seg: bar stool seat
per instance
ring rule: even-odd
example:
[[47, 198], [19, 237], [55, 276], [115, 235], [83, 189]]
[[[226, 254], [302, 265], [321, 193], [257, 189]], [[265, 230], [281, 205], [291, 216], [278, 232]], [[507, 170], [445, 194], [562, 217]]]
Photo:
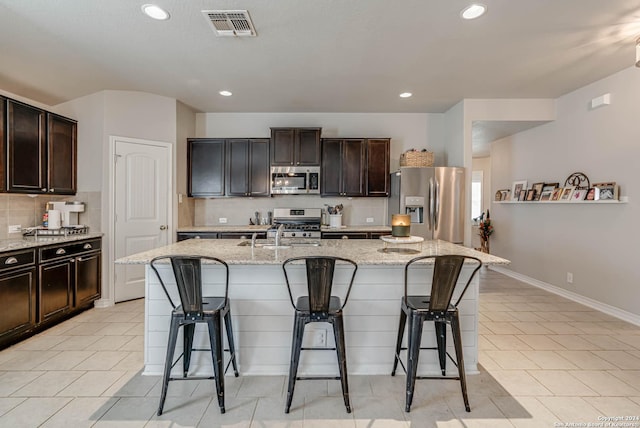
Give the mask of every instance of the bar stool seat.
[[[343, 310], [351, 290], [357, 269], [356, 263], [348, 259], [337, 257], [332, 257], [310, 256], [312, 257], [296, 257], [285, 260], [282, 265], [290, 299], [295, 311], [287, 398], [285, 413], [289, 413], [294, 391], [296, 380], [325, 379], [333, 379], [341, 381], [344, 402], [347, 413], [351, 412], [348, 388], [345, 338], [344, 333]], [[323, 376], [303, 377], [297, 376], [301, 350], [336, 350], [340, 377]], [[314, 322], [326, 322], [332, 324], [336, 344], [336, 348], [303, 348], [302, 343], [306, 324]], [[294, 298], [289, 276], [291, 267], [295, 262], [304, 262], [306, 270], [306, 284], [308, 294]], [[344, 296], [332, 295], [332, 288], [334, 284], [334, 273], [336, 262], [352, 267], [349, 282]]]
[[[157, 415], [162, 415], [169, 382], [176, 380], [215, 379], [218, 402], [221, 413], [225, 413], [224, 398], [224, 377], [223, 358], [222, 323], [224, 318], [230, 355], [229, 364], [233, 364], [234, 376], [238, 375], [228, 293], [229, 268], [225, 262], [217, 258], [201, 256], [163, 256], [152, 259], [150, 265], [157, 277], [172, 307], [168, 343], [164, 369], [162, 389]], [[202, 261], [218, 266], [224, 275], [224, 296], [202, 297]], [[212, 354], [214, 377], [188, 376], [192, 353], [194, 351], [206, 351]], [[174, 303], [165, 281], [158, 270], [158, 265], [168, 260], [171, 264], [180, 302], [180, 304]], [[195, 327], [199, 323], [207, 324], [210, 349], [198, 349], [193, 347]], [[183, 352], [177, 360], [173, 361], [179, 330], [183, 327]], [[183, 360], [182, 377], [172, 377], [170, 372], [181, 356]]]
[[[482, 265], [481, 261], [475, 257], [455, 255], [445, 255], [441, 256], [422, 256], [412, 259], [405, 265], [404, 282], [404, 296], [401, 302], [401, 309], [395, 357], [391, 376], [395, 376], [398, 363], [406, 370], [406, 400], [405, 411], [410, 412], [415, 386], [416, 379], [451, 379], [460, 381], [465, 410], [470, 412], [466, 383], [459, 316], [457, 307], [475, 275]], [[418, 262], [434, 259], [432, 283], [430, 294], [416, 295], [408, 295], [409, 282], [418, 282], [426, 287], [427, 278], [421, 277], [416, 279], [412, 268], [419, 266]], [[442, 376], [417, 376], [417, 369], [420, 349], [438, 350], [439, 362]], [[424, 321], [434, 321], [437, 347], [420, 347]], [[473, 263], [474, 269], [469, 276], [460, 295], [454, 304], [450, 303], [465, 262]], [[447, 323], [451, 327], [456, 357], [455, 361], [446, 350], [446, 329]], [[458, 368], [458, 377], [446, 376], [446, 360], [448, 356]], [[408, 347], [402, 347], [402, 341], [406, 325], [408, 325]], [[407, 363], [406, 368], [400, 357], [401, 350], [408, 350]]]

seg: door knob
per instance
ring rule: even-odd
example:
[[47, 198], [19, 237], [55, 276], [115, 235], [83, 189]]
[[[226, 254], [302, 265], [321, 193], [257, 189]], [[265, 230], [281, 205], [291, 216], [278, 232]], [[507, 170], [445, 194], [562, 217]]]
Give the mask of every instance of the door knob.
[[166, 230], [167, 228], [167, 226], [165, 225], [161, 225], [160, 228], [160, 230]]

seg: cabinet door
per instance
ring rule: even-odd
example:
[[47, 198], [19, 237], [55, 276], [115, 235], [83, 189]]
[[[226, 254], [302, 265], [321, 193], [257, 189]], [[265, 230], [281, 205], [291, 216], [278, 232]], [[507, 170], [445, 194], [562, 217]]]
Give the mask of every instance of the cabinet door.
[[218, 232], [177, 232], [177, 241], [181, 241], [189, 239], [218, 239]]
[[193, 140], [188, 140], [188, 181], [189, 187], [188, 192], [189, 196], [197, 197], [220, 196], [224, 195], [224, 185], [225, 145], [224, 140], [195, 139]]
[[365, 144], [364, 140], [354, 140], [351, 139], [343, 141], [341, 165], [342, 175], [342, 191], [344, 196], [364, 196], [365, 192], [364, 180], [365, 164]]
[[75, 194], [77, 187], [77, 179], [76, 175], [77, 167], [77, 126], [76, 122], [53, 114], [47, 113], [47, 122], [48, 170], [48, 192], [58, 194]]
[[23, 269], [13, 272], [7, 272], [0, 275], [0, 300], [3, 305], [3, 313], [0, 317], [0, 345], [10, 341], [11, 337], [29, 329], [36, 324], [36, 310], [35, 275], [36, 269], [33, 267], [27, 270]]
[[7, 106], [7, 162], [8, 166], [7, 177], [7, 191], [11, 192], [34, 193], [43, 193], [47, 191], [46, 176], [45, 111], [8, 99]]
[[249, 196], [249, 166], [250, 144], [249, 140], [245, 139], [232, 139], [227, 141], [226, 181], [226, 196]]
[[249, 189], [250, 196], [269, 196], [270, 192], [270, 179], [269, 156], [269, 139], [252, 139], [250, 142], [250, 159], [249, 178], [250, 182]]
[[368, 237], [366, 232], [322, 232], [322, 239], [367, 239]]
[[320, 128], [310, 128], [308, 129], [302, 128], [296, 130], [296, 151], [295, 158], [296, 166], [316, 166], [320, 165]]
[[366, 196], [380, 196], [385, 197], [389, 195], [390, 181], [390, 139], [368, 139], [366, 142], [367, 161], [366, 174]]
[[39, 271], [39, 322], [45, 322], [57, 315], [61, 315], [70, 310], [71, 304], [71, 286], [73, 273], [71, 260], [66, 260], [61, 262], [40, 266]]
[[342, 181], [341, 172], [342, 140], [327, 139], [323, 139], [322, 143], [321, 180], [321, 194], [324, 196], [338, 196], [342, 194]]
[[295, 130], [292, 128], [271, 128], [271, 146], [270, 150], [271, 156], [271, 166], [294, 166], [295, 138]]
[[0, 191], [6, 191], [6, 184], [5, 179], [7, 166], [6, 159], [6, 142], [5, 138], [6, 108], [7, 101], [5, 97], [0, 96]]
[[99, 298], [101, 293], [101, 253], [94, 253], [80, 256], [75, 259], [75, 292], [74, 307], [82, 307]]

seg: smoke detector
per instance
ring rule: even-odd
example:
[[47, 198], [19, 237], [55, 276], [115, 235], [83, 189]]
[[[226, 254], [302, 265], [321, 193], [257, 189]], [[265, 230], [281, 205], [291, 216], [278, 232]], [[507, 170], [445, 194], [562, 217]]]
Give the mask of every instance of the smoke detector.
[[209, 10], [202, 12], [207, 20], [212, 26], [217, 36], [222, 37], [236, 36], [237, 37], [256, 37], [256, 32], [247, 10]]

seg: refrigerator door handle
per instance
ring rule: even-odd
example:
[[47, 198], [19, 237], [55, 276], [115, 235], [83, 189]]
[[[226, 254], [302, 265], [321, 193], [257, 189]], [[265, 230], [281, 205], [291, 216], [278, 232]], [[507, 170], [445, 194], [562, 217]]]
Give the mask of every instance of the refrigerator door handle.
[[438, 229], [438, 223], [440, 207], [440, 185], [437, 179], [435, 181], [435, 201], [434, 220], [434, 231]]
[[433, 178], [429, 178], [429, 211], [427, 216], [428, 220], [428, 224], [429, 230], [434, 230], [434, 219], [435, 201], [435, 197], [434, 193], [435, 187]]

